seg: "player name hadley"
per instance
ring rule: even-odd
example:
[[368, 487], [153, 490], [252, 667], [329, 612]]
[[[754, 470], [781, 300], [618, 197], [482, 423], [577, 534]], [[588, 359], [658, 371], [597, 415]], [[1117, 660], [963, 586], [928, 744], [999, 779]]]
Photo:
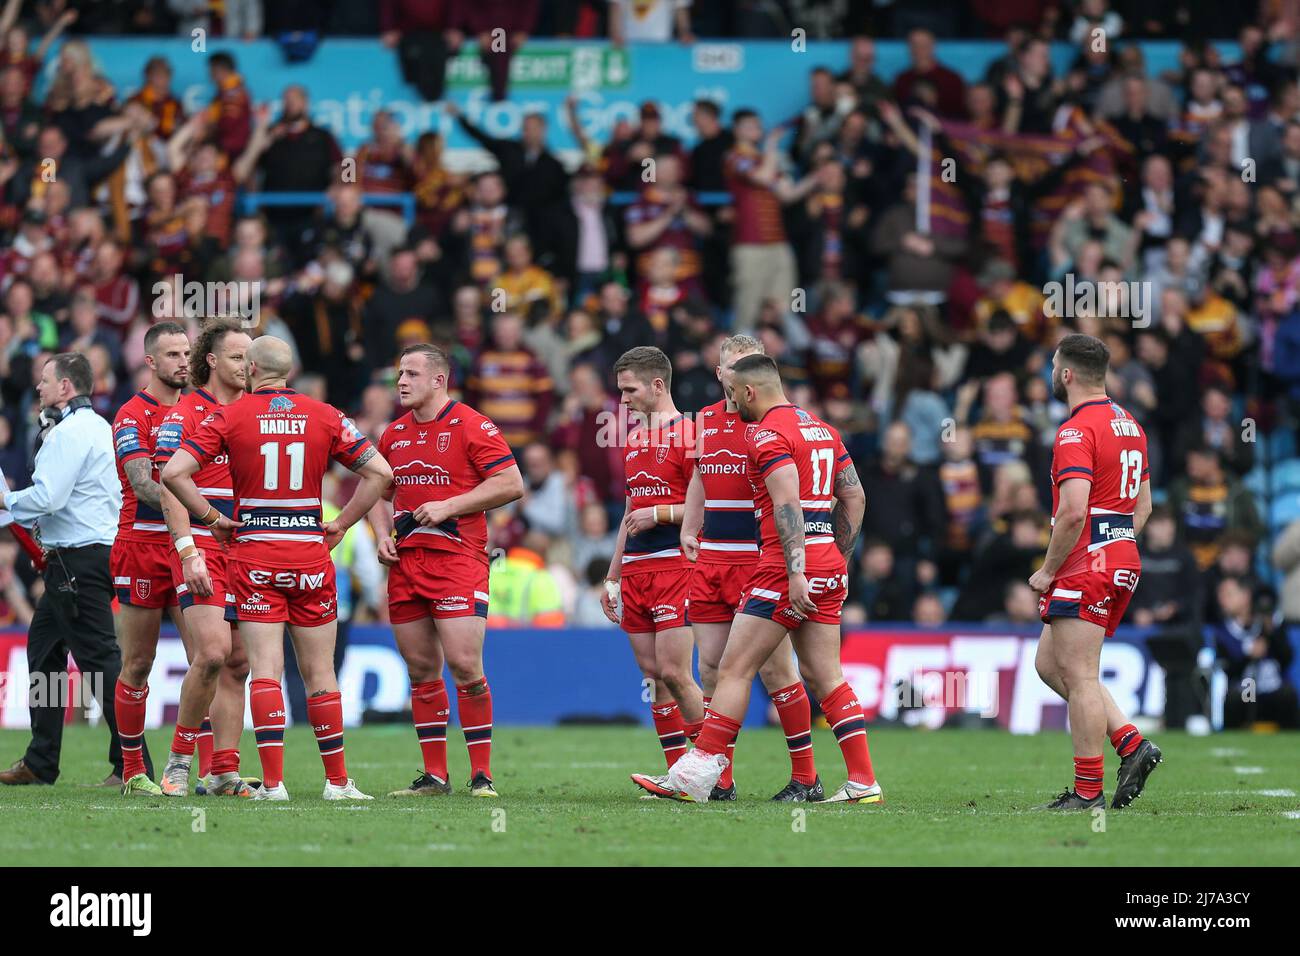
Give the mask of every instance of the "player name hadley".
[[259, 430], [261, 434], [296, 434], [300, 435], [306, 433], [307, 420], [304, 416], [290, 419], [278, 418], [259, 418]]

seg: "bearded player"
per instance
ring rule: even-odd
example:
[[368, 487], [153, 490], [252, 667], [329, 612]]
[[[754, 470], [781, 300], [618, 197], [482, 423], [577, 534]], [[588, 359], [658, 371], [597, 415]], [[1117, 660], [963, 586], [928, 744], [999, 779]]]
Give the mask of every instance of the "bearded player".
[[1104, 389], [1110, 353], [1103, 342], [1089, 335], [1071, 334], [1062, 339], [1053, 358], [1053, 394], [1071, 407], [1071, 415], [1058, 430], [1053, 451], [1053, 529], [1045, 560], [1028, 582], [1039, 595], [1039, 612], [1044, 625], [1035, 661], [1041, 679], [1067, 701], [1074, 756], [1074, 786], [1044, 808], [1056, 810], [1088, 810], [1106, 805], [1103, 790], [1103, 741], [1107, 735], [1121, 760], [1112, 808], [1126, 808], [1141, 793], [1150, 774], [1162, 760], [1161, 751], [1129, 722], [1100, 680], [1100, 654], [1105, 637], [1113, 636], [1138, 582], [1141, 566], [1136, 540], [1152, 510], [1145, 433], [1129, 413], [1108, 398]]
[[[747, 355], [764, 353], [763, 344], [749, 335], [736, 335], [722, 342], [716, 372], [727, 398], [702, 410], [697, 417], [697, 462], [687, 493], [680, 538], [683, 554], [694, 564], [689, 589], [689, 621], [699, 652], [699, 669], [705, 707], [709, 706], [716, 683], [718, 667], [742, 591], [759, 559], [752, 487], [747, 474], [745, 436], [747, 428], [730, 398], [735, 361]], [[803, 684], [795, 669], [792, 646], [787, 637], [758, 672], [782, 722], [792, 769], [790, 783], [772, 799], [779, 802], [815, 802], [824, 799], [822, 784], [816, 772], [812, 746], [810, 705]], [[732, 746], [728, 746], [728, 764], [711, 799], [735, 799]], [[672, 796], [662, 777], [638, 779], [638, 783], [660, 796]]]
[[817, 697], [840, 746], [849, 778], [826, 802], [873, 804], [884, 801], [870, 761], [864, 714], [840, 667], [840, 616], [847, 589], [847, 558], [853, 551], [865, 509], [865, 497], [855, 469], [837, 431], [786, 400], [775, 361], [753, 353], [734, 362], [731, 394], [742, 421], [758, 425], [747, 441], [747, 466], [759, 517], [760, 547], [758, 563], [744, 590], [719, 666], [716, 690], [695, 748], [681, 757], [669, 770], [667, 784], [698, 802], [708, 797], [728, 763], [726, 751], [739, 731], [754, 678], [789, 633], [807, 686]]
[[161, 510], [161, 490], [152, 456], [162, 422], [176, 404], [186, 380], [190, 346], [184, 327], [170, 321], [155, 324], [144, 335], [145, 360], [150, 372], [149, 382], [120, 408], [113, 424], [114, 443], [123, 499], [118, 531], [111, 553], [111, 570], [119, 603], [117, 627], [123, 662], [114, 694], [114, 707], [123, 749], [122, 794], [161, 795], [161, 788], [150, 779], [146, 766], [143, 741], [150, 673], [155, 659], [163, 608], [167, 608], [183, 638], [188, 642], [171, 573], [171, 546]]
[[[254, 799], [284, 801], [290, 798], [283, 782], [283, 741], [286, 713], [280, 679], [283, 672], [283, 630], [287, 623], [308, 697], [308, 716], [318, 743], [326, 777], [324, 800], [369, 800], [347, 775], [343, 734], [343, 710], [333, 661], [338, 596], [329, 551], [352, 525], [363, 518], [390, 484], [393, 472], [371, 444], [339, 410], [285, 387], [293, 362], [288, 344], [266, 334], [252, 342], [247, 354], [247, 378], [251, 391], [235, 404], [215, 409], [173, 455], [163, 471], [163, 481], [177, 500], [221, 541], [233, 534], [233, 547], [227, 566], [227, 618], [238, 621], [251, 666], [250, 704], [264, 780]], [[225, 517], [199, 490], [192, 477], [221, 454], [229, 455], [236, 519]], [[331, 461], [338, 461], [361, 477], [352, 498], [334, 521], [322, 523], [321, 486]]]
[[[211, 775], [200, 782], [205, 794], [250, 797], [255, 793], [239, 775], [239, 743], [243, 728], [248, 659], [237, 630], [225, 619], [227, 550], [199, 520], [184, 510], [166, 488], [162, 488], [162, 510], [173, 539], [172, 576], [191, 641], [190, 667], [183, 681], [171, 752], [160, 783], [165, 796], [183, 796], [189, 792], [189, 773], [196, 740], [212, 739]], [[183, 396], [162, 423], [154, 456], [160, 470], [209, 414], [242, 398], [246, 381], [246, 355], [252, 341], [234, 319], [215, 319], [205, 323], [195, 343], [189, 366], [189, 380], [194, 390]], [[228, 457], [221, 455], [202, 467], [194, 477], [196, 485], [221, 514], [233, 518], [234, 499]]]
[[428, 796], [450, 794], [446, 744], [449, 698], [442, 676], [445, 664], [457, 687], [458, 712], [471, 765], [470, 796], [492, 798], [498, 795], [491, 776], [492, 698], [482, 661], [489, 596], [486, 512], [522, 497], [523, 480], [515, 459], [495, 423], [447, 393], [450, 365], [445, 351], [433, 345], [416, 344], [402, 351], [397, 382], [398, 401], [407, 412], [388, 426], [380, 440], [380, 451], [391, 464], [395, 479], [385, 495], [393, 504], [376, 508], [380, 562], [389, 567], [390, 623], [410, 676], [412, 716], [424, 763], [423, 772], [406, 788], [390, 796]]
[[671, 364], [659, 348], [642, 346], [625, 352], [614, 365], [617, 388], [636, 423], [628, 437], [624, 456], [627, 495], [625, 517], [620, 526], [601, 604], [607, 617], [626, 631], [643, 678], [654, 683], [652, 717], [669, 768], [687, 750], [688, 740], [698, 733], [705, 717], [702, 693], [693, 676], [694, 637], [687, 622], [687, 599], [692, 566], [682, 552], [679, 539], [687, 489], [694, 469], [695, 432], [693, 423], [677, 410], [670, 394]]

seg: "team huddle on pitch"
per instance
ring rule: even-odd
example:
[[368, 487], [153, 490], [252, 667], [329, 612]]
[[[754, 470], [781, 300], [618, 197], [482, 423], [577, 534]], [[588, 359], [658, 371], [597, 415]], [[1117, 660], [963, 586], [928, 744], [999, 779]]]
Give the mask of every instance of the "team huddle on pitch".
[[[470, 795], [492, 798], [492, 695], [482, 664], [490, 586], [486, 512], [520, 498], [524, 480], [495, 423], [449, 395], [450, 363], [436, 345], [411, 345], [400, 356], [395, 395], [403, 411], [374, 445], [337, 409], [286, 387], [293, 361], [287, 343], [267, 335], [252, 341], [235, 320], [206, 321], [193, 348], [179, 323], [158, 322], [145, 337], [150, 382], [118, 411], [113, 430], [124, 503], [112, 555], [123, 663], [113, 702], [124, 755], [123, 794], [183, 796], [192, 792], [284, 801], [284, 629], [289, 629], [325, 774], [324, 799], [367, 800], [346, 769], [342, 705], [334, 661], [337, 601], [331, 550], [353, 524], [369, 518], [379, 537], [378, 560], [388, 567], [389, 618], [411, 681], [411, 717], [424, 764], [420, 776], [390, 797], [450, 794], [447, 758], [450, 672], [471, 767]], [[647, 686], [653, 685], [652, 716], [668, 772], [631, 774], [647, 799], [735, 801], [734, 750], [754, 679], [758, 675], [780, 715], [792, 777], [773, 800], [873, 805], [885, 799], [871, 763], [864, 713], [840, 667], [840, 618], [867, 500], [838, 430], [787, 401], [777, 365], [750, 335], [724, 341], [716, 372], [726, 398], [690, 417], [677, 412], [671, 394], [672, 365], [657, 347], [633, 347], [614, 364], [615, 383], [633, 424], [625, 440], [626, 510], [605, 584], [604, 613], [625, 631]], [[1063, 338], [1053, 361], [1053, 392], [1072, 409], [1056, 436], [1052, 463], [1053, 531], [1043, 565], [1029, 581], [1040, 595], [1039, 674], [1069, 705], [1075, 784], [1044, 808], [1065, 810], [1104, 807], [1102, 749], [1107, 735], [1121, 760], [1112, 807], [1129, 806], [1162, 756], [1129, 722], [1099, 680], [1101, 646], [1119, 623], [1141, 574], [1136, 538], [1151, 510], [1145, 435], [1130, 415], [1104, 395], [1107, 348], [1094, 337]], [[168, 761], [157, 784], [147, 772], [142, 747], [148, 684], [164, 608], [179, 628], [189, 659]], [[847, 779], [828, 797], [815, 766], [809, 693], [815, 695], [843, 756]], [[353, 470], [360, 480], [343, 510], [328, 519], [320, 495], [333, 461]], [[261, 765], [261, 779], [241, 776], [239, 747], [247, 698]]]

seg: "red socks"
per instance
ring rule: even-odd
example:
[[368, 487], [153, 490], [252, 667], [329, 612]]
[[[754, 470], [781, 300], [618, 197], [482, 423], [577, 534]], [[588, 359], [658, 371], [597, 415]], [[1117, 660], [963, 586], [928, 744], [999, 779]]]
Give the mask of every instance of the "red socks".
[[[726, 756], [729, 764], [723, 770], [718, 782], [717, 786], [726, 789], [734, 786], [734, 752], [737, 738], [733, 737], [731, 741], [727, 746]], [[711, 702], [711, 697], [704, 697], [704, 703], [707, 715]], [[703, 724], [702, 720], [701, 729]]]
[[119, 678], [115, 688], [114, 709], [123, 757], [123, 767], [122, 776], [124, 781], [146, 772], [142, 751], [145, 722], [146, 703], [149, 690], [147, 685], [143, 688], [133, 688], [125, 684]]
[[481, 773], [491, 777], [490, 765], [492, 733], [492, 699], [486, 676], [472, 683], [458, 687], [458, 714], [464, 735], [471, 765], [471, 777]]
[[1103, 756], [1099, 755], [1094, 757], [1074, 757], [1075, 777], [1075, 792], [1084, 799], [1091, 799], [1096, 797], [1101, 793], [1104, 773], [1103, 766]]
[[283, 781], [283, 745], [286, 714], [281, 685], [275, 680], [260, 678], [251, 681], [249, 699], [259, 757], [262, 766], [264, 787], [271, 790]]
[[1126, 724], [1110, 735], [1110, 740], [1117, 754], [1122, 758], [1127, 757], [1137, 749], [1143, 741], [1143, 737], [1132, 724]]
[[240, 765], [240, 753], [238, 749], [214, 750], [210, 771], [214, 775], [225, 773], [238, 773]]
[[200, 727], [197, 741], [198, 763], [198, 774], [201, 778], [210, 772], [213, 756], [214, 743], [210, 716], [205, 714]]
[[791, 765], [792, 779], [810, 786], [816, 779], [816, 773], [811, 734], [811, 716], [809, 700], [803, 684], [797, 683], [770, 693], [770, 698], [776, 708], [786, 739]]
[[199, 728], [192, 728], [177, 724], [175, 728], [171, 748], [171, 752], [182, 755], [193, 755], [200, 732]]
[[856, 784], [870, 785], [875, 782], [867, 741], [865, 718], [851, 686], [846, 681], [821, 700], [822, 711], [837, 738], [848, 772], [848, 779]]
[[340, 691], [308, 697], [307, 713], [317, 740], [326, 776], [330, 783], [339, 786], [346, 784], [348, 779], [345, 763], [343, 716]]
[[449, 712], [449, 700], [444, 681], [440, 679], [411, 686], [412, 718], [421, 750], [425, 771], [444, 781], [448, 780], [446, 736]]
[[696, 742], [696, 749], [707, 754], [727, 754], [729, 746], [733, 746], [741, 726], [741, 722], [726, 716], [712, 709], [707, 712], [704, 728]]
[[673, 699], [665, 703], [655, 702], [652, 706], [652, 718], [669, 769], [687, 750], [687, 737], [678, 704]]

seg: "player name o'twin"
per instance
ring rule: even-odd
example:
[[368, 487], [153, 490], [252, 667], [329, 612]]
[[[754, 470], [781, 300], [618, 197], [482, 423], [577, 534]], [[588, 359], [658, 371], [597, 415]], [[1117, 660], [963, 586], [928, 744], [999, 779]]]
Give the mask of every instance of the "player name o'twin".
[[130, 927], [136, 937], [148, 936], [151, 932], [152, 893], [82, 893], [75, 884], [68, 893], [56, 893], [51, 898], [50, 925], [57, 928]]

